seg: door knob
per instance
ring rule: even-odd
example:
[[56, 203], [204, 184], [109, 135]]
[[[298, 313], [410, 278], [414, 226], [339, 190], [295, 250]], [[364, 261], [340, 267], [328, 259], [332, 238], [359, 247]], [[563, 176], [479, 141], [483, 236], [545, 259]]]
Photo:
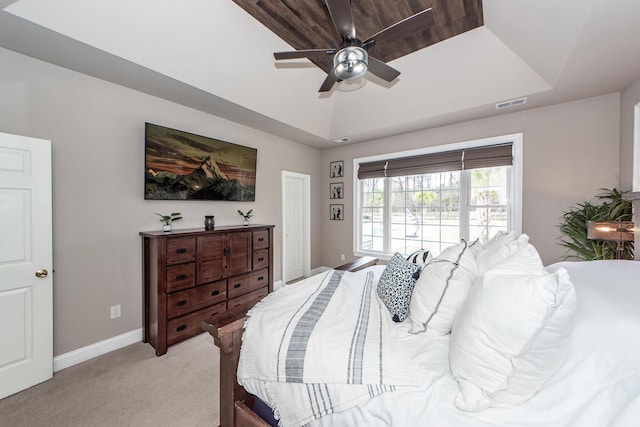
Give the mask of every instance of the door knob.
[[35, 275], [39, 278], [43, 278], [47, 277], [48, 273], [49, 272], [45, 269], [40, 269], [36, 271]]

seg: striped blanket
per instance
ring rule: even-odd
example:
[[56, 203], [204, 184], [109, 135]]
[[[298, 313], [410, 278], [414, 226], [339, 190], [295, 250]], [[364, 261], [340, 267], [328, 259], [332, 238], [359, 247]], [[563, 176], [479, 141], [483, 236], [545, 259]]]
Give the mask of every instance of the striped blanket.
[[278, 290], [250, 310], [244, 333], [237, 376], [239, 383], [256, 394], [273, 408], [281, 426], [300, 426], [329, 413], [345, 410], [381, 393], [414, 386], [415, 371], [412, 363], [404, 356], [403, 343], [387, 309], [376, 296], [373, 273], [355, 273], [331, 270]]

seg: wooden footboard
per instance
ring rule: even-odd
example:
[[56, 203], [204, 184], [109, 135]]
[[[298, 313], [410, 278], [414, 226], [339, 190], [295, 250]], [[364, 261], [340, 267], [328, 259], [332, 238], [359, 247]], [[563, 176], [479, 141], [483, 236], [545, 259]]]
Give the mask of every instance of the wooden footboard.
[[[241, 339], [244, 329], [244, 325], [247, 318], [246, 314], [248, 307], [232, 312], [228, 312], [223, 316], [217, 319], [212, 323], [202, 322], [202, 328], [213, 337], [215, 345], [220, 348], [220, 427], [269, 427], [268, 423], [263, 420], [253, 409], [254, 397], [237, 383], [236, 374], [240, 355]], [[369, 257], [363, 257], [337, 268], [342, 270], [357, 271], [377, 263], [377, 258]]]

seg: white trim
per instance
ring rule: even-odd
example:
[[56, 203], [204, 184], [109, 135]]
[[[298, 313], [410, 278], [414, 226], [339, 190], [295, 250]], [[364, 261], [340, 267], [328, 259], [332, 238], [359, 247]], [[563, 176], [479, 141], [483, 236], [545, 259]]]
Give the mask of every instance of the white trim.
[[519, 235], [523, 232], [522, 227], [523, 207], [522, 209], [523, 199], [523, 133], [509, 135], [513, 140], [513, 167], [511, 173], [513, 173], [513, 187], [511, 190], [511, 198], [514, 208], [513, 213], [514, 217], [512, 219], [513, 228]]
[[330, 267], [325, 266], [321, 266], [316, 268], [311, 271], [311, 275], [313, 275], [321, 273], [333, 269]]
[[281, 173], [282, 227], [282, 234], [281, 279], [282, 283], [286, 283], [286, 226], [287, 222], [286, 215], [286, 182], [287, 178], [291, 178], [302, 179], [304, 183], [304, 222], [303, 226], [304, 230], [303, 259], [303, 273], [305, 278], [311, 275], [310, 267], [311, 263], [310, 238], [310, 213], [311, 209], [310, 188], [310, 175], [282, 170]]
[[637, 103], [634, 107], [634, 119], [633, 152], [632, 179], [632, 191], [636, 192], [640, 191], [640, 103]]
[[53, 358], [53, 371], [57, 372], [67, 368], [94, 358], [110, 352], [142, 341], [143, 337], [143, 329], [141, 328], [89, 345], [72, 351]]

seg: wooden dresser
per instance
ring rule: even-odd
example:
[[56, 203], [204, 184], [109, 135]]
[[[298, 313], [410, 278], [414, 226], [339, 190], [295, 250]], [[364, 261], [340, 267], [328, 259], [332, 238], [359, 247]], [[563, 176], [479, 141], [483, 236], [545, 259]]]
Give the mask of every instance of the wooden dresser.
[[202, 320], [210, 323], [228, 310], [241, 308], [246, 310], [273, 290], [273, 225], [251, 225], [243, 227], [217, 227], [213, 230], [193, 229], [176, 230], [169, 232], [141, 232], [142, 242], [144, 297], [144, 342], [149, 342], [155, 349], [158, 356], [165, 354], [168, 347], [202, 332], [201, 326]]

